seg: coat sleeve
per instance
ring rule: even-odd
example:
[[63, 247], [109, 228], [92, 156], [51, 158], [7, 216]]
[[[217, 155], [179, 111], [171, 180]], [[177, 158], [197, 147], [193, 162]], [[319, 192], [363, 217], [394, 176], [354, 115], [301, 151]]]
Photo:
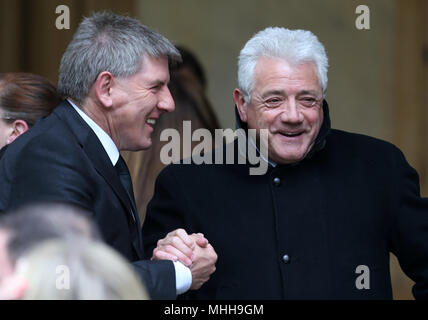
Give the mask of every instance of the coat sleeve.
[[189, 218], [189, 208], [187, 198], [182, 188], [179, 183], [179, 179], [176, 178], [175, 171], [178, 167], [172, 165], [165, 168], [159, 175], [156, 181], [154, 195], [147, 208], [147, 212], [142, 229], [144, 247], [144, 251], [147, 259], [151, 258], [153, 250], [157, 245], [157, 241], [165, 237], [170, 232], [179, 228], [185, 229], [188, 234], [195, 233]]
[[412, 279], [415, 283], [412, 290], [415, 299], [428, 299], [428, 199], [420, 197], [418, 173], [406, 162], [404, 155], [398, 150], [399, 154], [396, 158], [396, 167], [394, 171], [396, 173], [395, 196], [395, 202], [392, 210], [394, 213], [393, 223], [391, 231], [391, 250], [397, 257], [401, 267], [407, 276]]
[[193, 227], [190, 219], [188, 218], [190, 214], [190, 209], [186, 195], [176, 176], [176, 171], [180, 165], [171, 165], [162, 170], [156, 181], [155, 186], [154, 195], [147, 208], [147, 212], [143, 226], [142, 233], [143, 234], [145, 254], [150, 258], [158, 240], [164, 238], [170, 232], [176, 229], [181, 228], [185, 229], [188, 234], [194, 233]]

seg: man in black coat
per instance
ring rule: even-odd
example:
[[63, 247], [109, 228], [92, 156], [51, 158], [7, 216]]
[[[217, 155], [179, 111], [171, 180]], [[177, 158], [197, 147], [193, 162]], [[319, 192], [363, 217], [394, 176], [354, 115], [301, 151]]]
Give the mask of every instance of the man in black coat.
[[206, 245], [201, 237], [187, 235], [181, 230], [171, 232], [180, 235], [184, 243], [191, 247], [198, 246], [197, 254], [185, 266], [179, 262], [152, 260], [142, 260], [144, 256], [140, 222], [135, 203], [129, 172], [119, 150], [141, 150], [150, 147], [152, 133], [157, 120], [163, 113], [174, 111], [174, 103], [168, 88], [169, 75], [168, 62], [181, 59], [178, 51], [166, 38], [131, 18], [107, 13], [98, 13], [82, 21], [62, 59], [60, 68], [58, 90], [67, 99], [56, 108], [52, 114], [38, 122], [31, 130], [20, 137], [4, 151], [0, 164], [0, 211], [10, 210], [20, 206], [38, 202], [59, 202], [71, 204], [81, 207], [92, 213], [105, 241], [133, 263], [153, 299], [170, 299], [187, 290], [199, 288], [214, 270], [216, 256], [213, 248]]
[[[238, 164], [236, 160], [243, 152], [237, 140], [233, 145], [235, 164], [175, 164], [164, 169], [158, 177], [153, 198], [149, 205], [143, 230], [147, 253], [156, 245], [155, 239], [163, 236], [168, 229], [180, 227], [189, 232], [202, 232], [214, 247], [219, 257], [215, 275], [197, 292], [189, 292], [186, 297], [192, 299], [392, 299], [389, 260], [390, 251], [396, 255], [405, 273], [416, 282], [413, 288], [414, 297], [428, 299], [428, 200], [420, 197], [417, 172], [409, 166], [401, 152], [391, 144], [369, 137], [331, 129], [327, 103], [324, 98], [327, 85], [327, 57], [323, 46], [313, 34], [307, 31], [278, 28], [267, 28], [250, 39], [242, 50], [239, 58], [238, 77], [239, 88], [234, 91], [239, 127], [257, 129], [257, 139], [248, 138], [245, 156], [255, 149], [262, 160], [268, 163], [266, 172], [260, 175], [251, 175], [249, 169], [255, 164]], [[263, 132], [268, 136], [267, 146], [261, 138]], [[218, 159], [216, 150], [211, 159]]]

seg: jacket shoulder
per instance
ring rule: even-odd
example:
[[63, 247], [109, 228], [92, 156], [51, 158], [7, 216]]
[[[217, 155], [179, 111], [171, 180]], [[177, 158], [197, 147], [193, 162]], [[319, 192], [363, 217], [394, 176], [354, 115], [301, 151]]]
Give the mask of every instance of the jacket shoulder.
[[29, 130], [17, 138], [13, 143], [9, 145], [5, 153], [5, 157], [11, 157], [24, 155], [29, 152], [32, 153], [33, 151], [43, 153], [47, 151], [51, 151], [57, 153], [58, 151], [67, 153], [67, 150], [74, 149], [73, 146], [78, 144], [72, 142], [76, 140], [72, 132], [58, 117], [54, 112], [47, 117], [39, 121]]
[[347, 149], [357, 151], [365, 150], [364, 151], [386, 152], [401, 153], [401, 151], [393, 144], [387, 141], [367, 135], [356, 133], [347, 132], [342, 130], [335, 129], [331, 129], [330, 133], [327, 137], [327, 142], [334, 146], [338, 145], [342, 149]]

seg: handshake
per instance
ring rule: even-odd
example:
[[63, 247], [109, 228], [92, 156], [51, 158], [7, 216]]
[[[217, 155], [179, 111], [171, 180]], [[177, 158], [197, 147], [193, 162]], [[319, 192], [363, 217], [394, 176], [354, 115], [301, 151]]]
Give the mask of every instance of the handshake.
[[157, 242], [157, 246], [153, 251], [152, 260], [166, 260], [179, 261], [190, 269], [192, 276], [192, 283], [190, 289], [195, 290], [199, 289], [206, 281], [208, 281], [212, 273], [216, 270], [215, 266], [218, 257], [213, 247], [201, 233], [188, 235], [184, 229], [177, 229], [167, 234], [165, 238], [161, 239]]

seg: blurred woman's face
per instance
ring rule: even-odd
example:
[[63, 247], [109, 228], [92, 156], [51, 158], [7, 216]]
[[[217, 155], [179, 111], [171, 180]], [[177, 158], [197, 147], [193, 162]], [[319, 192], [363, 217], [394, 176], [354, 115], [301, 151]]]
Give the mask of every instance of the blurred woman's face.
[[6, 118], [2, 109], [0, 107], [0, 149], [6, 145], [11, 143], [18, 137], [29, 129], [28, 125], [25, 120], [19, 119], [7, 122]]
[[10, 135], [13, 130], [13, 124], [11, 123], [7, 123], [3, 118], [3, 113], [1, 109], [0, 111], [0, 149], [4, 147], [5, 145], [10, 143], [9, 139]]

